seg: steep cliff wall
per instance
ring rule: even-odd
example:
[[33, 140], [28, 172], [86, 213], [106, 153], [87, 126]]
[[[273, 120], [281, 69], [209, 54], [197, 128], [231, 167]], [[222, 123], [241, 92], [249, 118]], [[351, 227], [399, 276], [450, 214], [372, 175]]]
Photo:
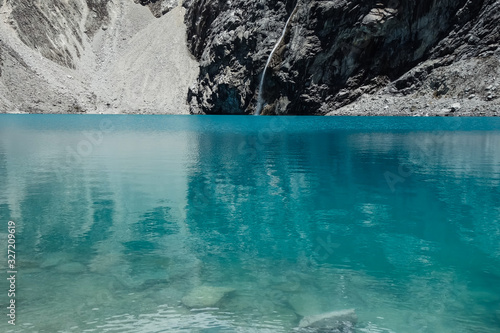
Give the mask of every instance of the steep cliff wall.
[[[500, 74], [498, 44], [499, 40], [500, 2], [493, 0], [447, 0], [401, 1], [397, 0], [347, 1], [299, 0], [298, 7], [283, 41], [274, 56], [266, 75], [263, 96], [267, 104], [263, 113], [272, 114], [325, 114], [341, 108], [368, 94], [383, 94], [393, 97], [415, 94], [432, 99], [463, 99], [467, 92], [449, 88], [459, 84], [465, 89], [483, 79], [469, 72], [468, 60], [473, 61], [478, 71]], [[192, 113], [254, 113], [259, 79], [268, 56], [298, 0], [244, 1], [186, 0], [189, 48], [200, 62], [200, 73], [197, 85], [191, 88], [189, 99]], [[470, 98], [480, 106], [496, 105], [496, 95], [483, 91]], [[434, 75], [443, 67], [459, 74], [440, 77]], [[498, 87], [498, 78], [493, 78], [484, 85]]]

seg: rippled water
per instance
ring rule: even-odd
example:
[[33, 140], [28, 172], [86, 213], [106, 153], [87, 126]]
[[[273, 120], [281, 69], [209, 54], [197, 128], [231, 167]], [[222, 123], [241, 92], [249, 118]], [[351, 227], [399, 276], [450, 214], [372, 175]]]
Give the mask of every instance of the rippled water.
[[[17, 327], [7, 325], [7, 282], [2, 277], [0, 332], [301, 332], [295, 329], [303, 316], [354, 308], [359, 318], [353, 332], [500, 332], [500, 120], [489, 118], [398, 118], [150, 116], [112, 116], [0, 115], [0, 222], [0, 241], [6, 245], [8, 220], [17, 222]], [[185, 297], [201, 287], [225, 287], [225, 298], [201, 308], [189, 308]], [[7, 269], [6, 246], [1, 246], [0, 269], [4, 277]]]

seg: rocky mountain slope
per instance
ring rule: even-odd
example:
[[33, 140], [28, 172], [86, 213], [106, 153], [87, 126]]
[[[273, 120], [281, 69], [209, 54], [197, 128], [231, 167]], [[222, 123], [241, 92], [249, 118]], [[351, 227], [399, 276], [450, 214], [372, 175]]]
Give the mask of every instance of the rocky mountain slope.
[[284, 36], [273, 55], [263, 81], [263, 114], [342, 114], [355, 115], [378, 114], [415, 115], [495, 115], [499, 112], [500, 36], [500, 1], [490, 0], [382, 0], [355, 1], [341, 0], [184, 0], [181, 8], [181, 0], [15, 0], [0, 0], [0, 112], [40, 112], [254, 114], [256, 108], [260, 82], [266, 61], [284, 31]]
[[466, 0], [412, 1], [282, 0], [256, 1], [234, 0], [228, 1], [186, 0], [184, 4], [187, 8], [188, 42], [191, 51], [200, 62], [200, 73], [197, 85], [192, 88], [189, 96], [191, 111], [195, 113], [253, 113], [257, 102], [258, 83], [268, 55], [279, 37], [288, 18], [294, 13], [284, 39], [274, 55], [264, 81], [263, 94], [266, 105], [263, 114], [450, 114], [494, 114], [498, 109], [499, 44], [500, 2], [493, 0], [476, 1]]
[[[0, 0], [0, 112], [67, 113], [189, 113], [186, 99], [188, 88], [195, 81], [198, 74], [198, 65], [186, 48], [186, 28], [183, 21], [185, 9], [171, 1], [168, 10], [144, 7], [129, 0], [116, 1], [106, 0], [77, 0], [73, 1], [55, 0]], [[162, 10], [169, 13], [161, 17]]]

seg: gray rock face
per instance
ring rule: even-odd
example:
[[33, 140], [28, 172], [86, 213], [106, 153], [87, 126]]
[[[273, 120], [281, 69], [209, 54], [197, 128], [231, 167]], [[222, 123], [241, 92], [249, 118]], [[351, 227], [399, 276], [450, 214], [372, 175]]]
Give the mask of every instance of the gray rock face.
[[[430, 98], [460, 98], [457, 92], [447, 89], [449, 78], [432, 78], [434, 72], [457, 62], [473, 59], [480, 65], [499, 58], [499, 39], [500, 3], [494, 0], [474, 1], [467, 0], [411, 1], [388, 0], [384, 1], [335, 1], [301, 0], [286, 35], [274, 56], [266, 75], [263, 96], [267, 104], [262, 114], [325, 114], [355, 101], [364, 94], [373, 94], [385, 87], [391, 96], [406, 96], [416, 93], [426, 94]], [[245, 1], [185, 0], [183, 5], [188, 9], [185, 20], [188, 27], [188, 44], [192, 53], [200, 61], [200, 74], [188, 97], [192, 113], [222, 114], [253, 113], [255, 109], [258, 85], [267, 57], [281, 33], [296, 4], [296, 0]], [[472, 85], [476, 77], [467, 80], [467, 73], [463, 71], [467, 83]], [[492, 93], [489, 102], [496, 99]]]
[[[19, 38], [28, 46], [39, 51], [45, 57], [57, 63], [71, 68], [75, 68], [75, 60], [81, 56], [83, 44], [84, 33], [92, 37], [98, 29], [109, 21], [107, 6], [108, 0], [86, 0], [85, 5], [75, 1], [48, 1], [36, 2], [29, 0], [6, 0], [6, 4], [11, 7], [10, 23], [18, 33]], [[83, 23], [85, 29], [80, 29]]]
[[154, 16], [158, 18], [167, 13], [174, 8], [178, 6], [178, 1], [180, 0], [134, 0], [135, 3], [140, 3], [141, 5], [149, 7]]

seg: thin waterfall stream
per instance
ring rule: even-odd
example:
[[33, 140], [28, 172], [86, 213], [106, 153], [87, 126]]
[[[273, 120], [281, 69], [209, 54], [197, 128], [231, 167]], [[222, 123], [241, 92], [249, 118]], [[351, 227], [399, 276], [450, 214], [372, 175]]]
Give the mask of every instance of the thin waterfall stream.
[[268, 58], [263, 71], [259, 86], [259, 90], [257, 99], [257, 103], [256, 110], [254, 115], [260, 115], [264, 104], [263, 95], [262, 97], [263, 90], [263, 86], [267, 69], [275, 52], [282, 41], [286, 33], [288, 26], [298, 7], [299, 3], [298, 1], [294, 9], [287, 20], [281, 35], [277, 41]]

